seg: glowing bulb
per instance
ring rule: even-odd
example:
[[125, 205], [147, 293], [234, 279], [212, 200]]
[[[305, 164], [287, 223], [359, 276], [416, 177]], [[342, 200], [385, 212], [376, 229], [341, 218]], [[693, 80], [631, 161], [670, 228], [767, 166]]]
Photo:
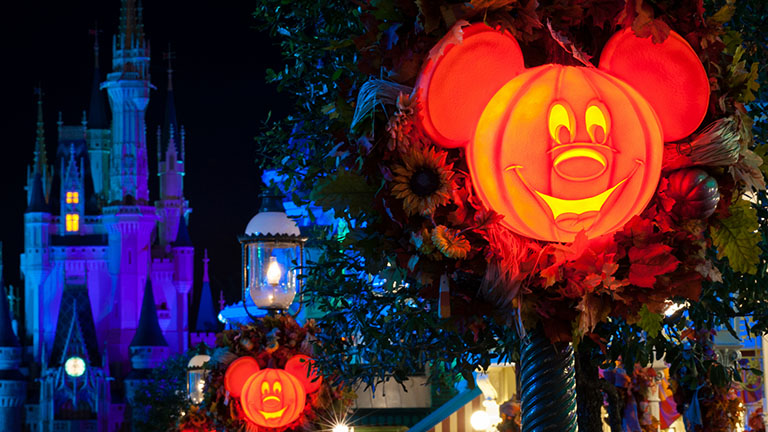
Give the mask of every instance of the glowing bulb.
[[269, 285], [274, 285], [272, 286], [278, 285], [282, 274], [280, 267], [275, 257], [270, 257], [270, 258], [266, 274], [267, 281]]
[[354, 429], [344, 424], [338, 424], [333, 427], [332, 432], [352, 432]]
[[482, 431], [489, 429], [491, 426], [491, 421], [490, 417], [487, 412], [483, 410], [482, 411], [478, 411], [474, 412], [470, 418], [470, 422], [472, 426], [475, 430]]

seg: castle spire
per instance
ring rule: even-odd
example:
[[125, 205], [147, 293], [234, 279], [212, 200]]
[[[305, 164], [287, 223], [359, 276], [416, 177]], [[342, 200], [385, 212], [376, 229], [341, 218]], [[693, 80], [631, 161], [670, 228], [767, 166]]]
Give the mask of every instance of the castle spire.
[[101, 80], [101, 76], [99, 62], [99, 33], [101, 32], [96, 24], [93, 29], [89, 30], [89, 33], [94, 36], [94, 68], [92, 86], [89, 105], [88, 126], [92, 129], [109, 129], [110, 126], [107, 117], [105, 102], [100, 86]]
[[200, 300], [195, 328], [196, 332], [211, 333], [216, 333], [219, 329], [217, 315], [214, 308], [212, 295], [209, 280], [208, 266], [209, 260], [207, 252], [207, 249], [205, 249], [203, 261], [204, 265], [203, 281]]
[[139, 321], [137, 331], [128, 347], [167, 347], [168, 344], [160, 328], [158, 320], [157, 311], [150, 279], [148, 277], [145, 287]]
[[134, 43], [140, 43], [144, 41], [143, 24], [143, 8], [139, 0], [137, 8], [137, 0], [122, 0], [121, 9], [121, 13], [119, 31], [121, 42], [121, 49], [130, 49]]
[[167, 70], [168, 76], [168, 80], [163, 127], [164, 131], [163, 141], [167, 146], [173, 134], [179, 131], [175, 106], [175, 100], [173, 88], [173, 73], [172, 62], [175, 58], [175, 52], [172, 51], [170, 43], [169, 43], [167, 52], [163, 53], [163, 58], [168, 61]]
[[33, 173], [44, 175], [47, 165], [47, 151], [45, 143], [45, 134], [43, 116], [42, 101], [43, 93], [42, 89], [39, 85], [35, 90], [35, 94], [37, 95], [37, 111], [36, 134], [34, 157], [34, 164]]

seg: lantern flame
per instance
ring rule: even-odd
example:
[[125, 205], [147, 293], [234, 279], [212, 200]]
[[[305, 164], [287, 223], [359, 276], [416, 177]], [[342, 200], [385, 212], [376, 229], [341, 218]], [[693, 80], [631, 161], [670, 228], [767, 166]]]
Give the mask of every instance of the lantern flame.
[[275, 286], [279, 284], [280, 279], [282, 275], [282, 272], [278, 263], [275, 257], [270, 257], [270, 258], [266, 274], [267, 281], [269, 285]]

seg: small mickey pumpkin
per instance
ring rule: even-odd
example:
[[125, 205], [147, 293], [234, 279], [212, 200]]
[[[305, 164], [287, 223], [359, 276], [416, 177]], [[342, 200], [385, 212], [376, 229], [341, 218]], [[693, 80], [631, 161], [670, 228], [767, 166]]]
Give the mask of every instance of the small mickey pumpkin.
[[683, 219], [706, 219], [714, 213], [719, 202], [720, 196], [717, 181], [705, 171], [697, 168], [683, 169], [672, 172], [668, 178], [668, 186], [664, 194], [676, 201], [672, 212]]
[[[258, 426], [269, 428], [279, 428], [287, 425], [297, 420], [303, 411], [306, 403], [307, 394], [319, 390], [321, 380], [315, 369], [311, 375], [309, 371], [313, 361], [306, 355], [297, 355], [287, 361], [286, 370], [270, 368], [261, 370], [256, 360], [250, 357], [241, 357], [230, 364], [225, 373], [225, 387], [232, 397], [240, 398], [243, 411], [247, 419]], [[313, 378], [317, 378], [314, 382], [310, 382]]]
[[462, 41], [454, 39], [456, 32], [450, 32], [423, 68], [416, 87], [424, 104], [419, 116], [425, 132], [436, 142], [446, 147], [466, 146], [466, 155], [476, 192], [486, 206], [504, 215], [503, 222], [509, 229], [527, 237], [550, 241], [573, 241], [577, 233], [583, 231], [592, 238], [618, 230], [631, 218], [643, 210], [655, 192], [661, 170], [663, 143], [685, 137], [697, 128], [706, 113], [709, 96], [709, 83], [704, 68], [695, 53], [685, 40], [674, 32], [661, 44], [638, 38], [628, 29], [615, 34], [604, 47], [599, 68], [577, 67], [549, 64], [525, 70], [519, 44], [510, 34], [492, 29], [483, 23], [464, 28]]

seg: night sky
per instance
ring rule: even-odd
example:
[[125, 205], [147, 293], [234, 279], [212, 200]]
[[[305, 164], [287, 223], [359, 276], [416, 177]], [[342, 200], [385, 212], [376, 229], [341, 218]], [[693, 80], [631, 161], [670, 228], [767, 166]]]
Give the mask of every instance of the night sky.
[[[254, 158], [255, 148], [253, 141], [269, 111], [276, 117], [287, 113], [286, 94], [278, 97], [274, 87], [265, 83], [264, 72], [267, 67], [280, 68], [280, 52], [267, 35], [254, 29], [256, 22], [250, 13], [256, 8], [251, 1], [216, 2], [212, 1], [144, 0], [145, 33], [151, 44], [152, 83], [157, 87], [148, 106], [147, 121], [151, 200], [157, 199], [155, 131], [163, 119], [167, 74], [163, 53], [171, 42], [176, 59], [173, 64], [175, 99], [179, 124], [185, 126], [187, 134], [185, 192], [193, 211], [190, 217], [190, 234], [196, 248], [194, 305], [198, 300], [202, 268], [203, 247], [209, 249], [212, 290], [216, 301], [222, 287], [229, 301], [239, 299], [239, 245], [236, 236], [242, 233], [250, 217], [257, 212], [260, 181]], [[55, 163], [57, 112], [62, 111], [64, 125], [79, 124], [83, 110], [87, 109], [93, 72], [93, 39], [88, 32], [98, 22], [100, 33], [102, 81], [110, 70], [112, 36], [118, 27], [120, 0], [90, 0], [74, 2], [34, 1], [4, 3], [1, 41], [3, 60], [2, 145], [0, 153], [1, 209], [0, 239], [3, 243], [4, 276], [7, 283], [20, 288], [19, 258], [23, 245], [23, 214], [26, 207], [26, 168], [33, 160], [36, 114], [34, 87], [40, 82], [44, 92], [44, 115], [49, 163]]]

